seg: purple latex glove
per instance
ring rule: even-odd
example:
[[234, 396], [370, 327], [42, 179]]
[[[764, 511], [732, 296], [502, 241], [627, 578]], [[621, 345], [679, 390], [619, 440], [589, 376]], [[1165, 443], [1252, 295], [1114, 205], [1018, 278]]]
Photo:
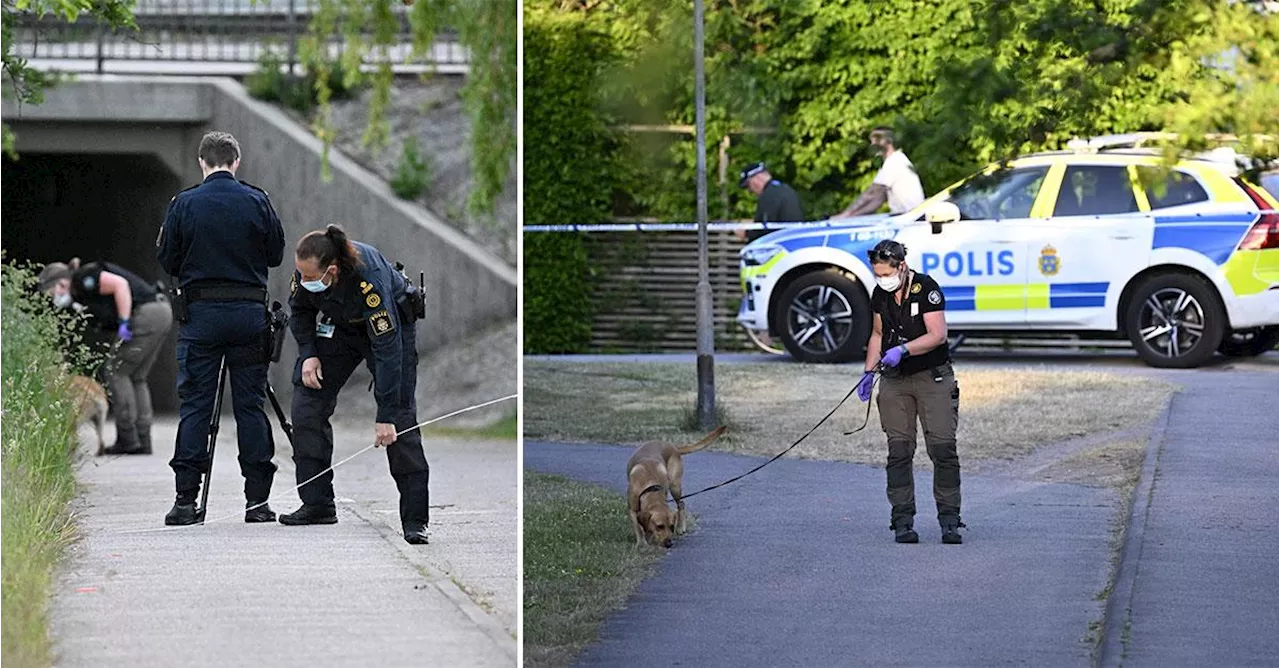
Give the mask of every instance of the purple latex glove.
[[905, 345], [900, 345], [891, 349], [884, 354], [882, 358], [882, 362], [885, 366], [892, 367], [896, 367], [907, 354], [907, 349]]
[[865, 372], [863, 377], [857, 385], [856, 392], [859, 399], [863, 402], [868, 402], [871, 396], [874, 382], [874, 372]]
[[133, 336], [128, 318], [121, 321], [117, 331], [117, 335], [121, 342], [127, 343], [132, 340]]

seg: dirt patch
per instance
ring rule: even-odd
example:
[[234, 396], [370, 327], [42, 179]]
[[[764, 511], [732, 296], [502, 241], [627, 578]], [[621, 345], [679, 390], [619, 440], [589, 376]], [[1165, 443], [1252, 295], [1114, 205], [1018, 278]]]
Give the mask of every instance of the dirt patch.
[[1148, 438], [1129, 438], [1108, 443], [1073, 454], [1041, 471], [1039, 478], [1047, 482], [1068, 483], [1099, 487], [1112, 487], [1124, 491], [1130, 491], [1137, 481], [1146, 452]]
[[[1057, 372], [1041, 366], [1014, 373], [1004, 370], [968, 370], [962, 366], [956, 370], [962, 394], [958, 439], [962, 462], [1016, 459], [1043, 445], [1100, 432], [1121, 431], [1147, 424], [1160, 412], [1174, 385], [1098, 372]], [[655, 440], [677, 442], [696, 440], [698, 434], [680, 429], [684, 416], [696, 399], [696, 370], [692, 364], [592, 364], [525, 361], [524, 434], [531, 439], [632, 444]], [[731, 431], [712, 448], [756, 455], [774, 455], [805, 432], [843, 397], [860, 377], [855, 368], [825, 365], [733, 364], [716, 368], [717, 397]], [[885, 454], [885, 438], [873, 408], [866, 429], [850, 437], [842, 434], [861, 425], [868, 408], [854, 397], [828, 422], [792, 452], [796, 457], [882, 464]], [[928, 459], [920, 452], [916, 464], [928, 467]]]

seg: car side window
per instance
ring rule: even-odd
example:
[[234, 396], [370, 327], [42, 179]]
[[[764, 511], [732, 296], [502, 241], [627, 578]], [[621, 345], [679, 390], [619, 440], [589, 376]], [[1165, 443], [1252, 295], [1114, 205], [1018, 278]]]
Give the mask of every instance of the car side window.
[[1054, 216], [1100, 215], [1133, 213], [1139, 211], [1127, 168], [1123, 166], [1107, 166], [1081, 165], [1067, 166], [1055, 205]]
[[1004, 169], [985, 175], [977, 175], [951, 192], [949, 199], [960, 211], [962, 220], [1027, 218], [1048, 170], [1047, 166], [1010, 169]]
[[1152, 210], [1208, 201], [1209, 197], [1204, 189], [1192, 175], [1180, 171], [1171, 170], [1162, 175], [1161, 170], [1155, 167], [1138, 166], [1139, 183], [1143, 185]]

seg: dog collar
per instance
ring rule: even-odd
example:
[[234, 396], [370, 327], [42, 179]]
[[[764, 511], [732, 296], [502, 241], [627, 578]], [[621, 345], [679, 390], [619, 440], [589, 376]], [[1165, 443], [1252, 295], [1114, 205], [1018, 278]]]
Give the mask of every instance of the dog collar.
[[651, 492], [660, 491], [664, 491], [664, 487], [659, 484], [653, 484], [646, 488], [639, 494], [637, 498], [641, 498], [646, 494]]

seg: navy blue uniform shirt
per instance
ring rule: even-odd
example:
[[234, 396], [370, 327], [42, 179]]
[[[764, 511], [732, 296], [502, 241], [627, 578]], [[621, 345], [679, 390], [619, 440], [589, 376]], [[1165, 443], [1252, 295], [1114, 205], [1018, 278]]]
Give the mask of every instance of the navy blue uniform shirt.
[[166, 272], [175, 278], [178, 288], [203, 282], [266, 288], [268, 267], [279, 267], [283, 259], [284, 231], [265, 191], [237, 179], [228, 171], [215, 171], [198, 185], [178, 193], [171, 202], [157, 242], [159, 260]]
[[399, 391], [403, 366], [401, 339], [402, 318], [398, 305], [405, 296], [407, 288], [406, 280], [375, 247], [354, 241], [361, 263], [359, 267], [340, 274], [337, 283], [321, 293], [312, 293], [300, 287], [301, 275], [295, 270], [291, 283], [290, 307], [291, 311], [290, 328], [299, 347], [299, 362], [311, 357], [319, 357], [316, 345], [318, 319], [338, 329], [343, 337], [367, 338], [372, 356], [378, 422], [391, 424], [402, 406]]

